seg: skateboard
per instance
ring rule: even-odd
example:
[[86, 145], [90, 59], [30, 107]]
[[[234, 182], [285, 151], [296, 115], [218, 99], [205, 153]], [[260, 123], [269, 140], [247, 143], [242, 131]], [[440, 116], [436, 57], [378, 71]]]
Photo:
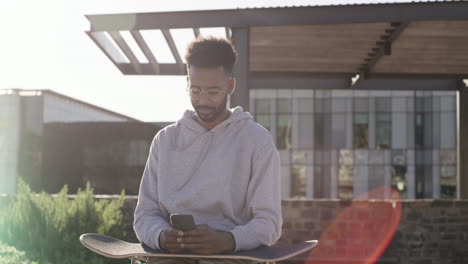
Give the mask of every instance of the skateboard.
[[250, 260], [262, 262], [272, 262], [285, 260], [310, 251], [318, 244], [318, 240], [312, 240], [296, 244], [278, 247], [269, 247], [263, 246], [252, 250], [233, 252], [235, 253], [212, 255], [200, 255], [189, 253], [182, 253], [172, 254], [150, 248], [143, 244], [137, 243], [132, 243], [115, 238], [103, 235], [90, 233], [81, 235], [80, 240], [83, 246], [100, 255], [111, 258], [130, 258], [134, 264], [140, 261], [145, 262], [149, 257], [172, 258], [212, 259], [235, 259]]

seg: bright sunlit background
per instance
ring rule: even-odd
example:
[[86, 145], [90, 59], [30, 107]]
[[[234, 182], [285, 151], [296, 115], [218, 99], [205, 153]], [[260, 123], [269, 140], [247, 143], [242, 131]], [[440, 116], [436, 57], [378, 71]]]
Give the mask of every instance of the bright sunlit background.
[[[99, 14], [141, 12], [151, 12], [261, 7], [315, 5], [386, 2], [384, 1], [326, 1], [322, 0], [310, 1], [281, 1], [277, 0], [247, 1], [165, 1], [143, 0], [139, 1], [123, 0], [101, 0], [97, 1], [87, 0], [76, 1], [48, 0], [41, 1], [31, 0], [3, 1], [0, 8], [0, 89], [16, 88], [21, 89], [47, 89], [144, 121], [174, 121], [180, 118], [184, 110], [191, 107], [185, 91], [185, 77], [163, 76], [124, 76], [84, 32], [89, 30], [89, 24], [84, 15], [89, 14]], [[183, 50], [188, 40], [187, 33], [182, 31], [172, 31], [181, 55], [184, 56]], [[159, 52], [161, 62], [172, 59], [168, 49], [164, 52]], [[408, 1], [394, 0], [391, 2], [410, 2]], [[222, 34], [214, 30], [209, 33]]]

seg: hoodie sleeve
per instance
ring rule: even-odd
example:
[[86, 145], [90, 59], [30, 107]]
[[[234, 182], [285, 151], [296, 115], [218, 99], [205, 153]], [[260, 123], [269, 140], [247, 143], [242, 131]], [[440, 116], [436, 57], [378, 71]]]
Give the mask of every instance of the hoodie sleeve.
[[274, 144], [270, 141], [254, 154], [250, 183], [248, 188], [246, 205], [249, 211], [252, 216], [251, 220], [244, 225], [237, 226], [230, 231], [234, 237], [236, 246], [235, 251], [252, 249], [262, 245], [266, 245], [271, 246], [278, 240], [281, 235], [282, 220], [281, 207], [280, 168], [279, 154]]
[[158, 177], [157, 172], [158, 162], [157, 151], [159, 134], [155, 136], [150, 149], [149, 156], [144, 171], [140, 186], [137, 205], [135, 210], [133, 228], [139, 240], [148, 246], [154, 249], [160, 249], [159, 244], [159, 237], [161, 232], [169, 226], [159, 202], [158, 197]]

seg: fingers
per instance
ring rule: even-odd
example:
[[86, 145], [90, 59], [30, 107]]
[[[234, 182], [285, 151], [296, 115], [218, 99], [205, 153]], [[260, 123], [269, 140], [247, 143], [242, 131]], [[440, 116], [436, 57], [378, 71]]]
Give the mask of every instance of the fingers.
[[169, 227], [162, 232], [161, 236], [160, 245], [161, 249], [162, 249], [168, 252], [173, 253], [181, 252], [184, 250], [183, 247], [181, 247], [179, 242], [176, 241], [179, 236], [180, 231], [173, 229]]
[[207, 255], [208, 254], [212, 254], [216, 252], [214, 250], [213, 252], [213, 247], [208, 243], [195, 243], [185, 244], [184, 242], [183, 247], [183, 248], [197, 254], [203, 254]]
[[222, 238], [219, 233], [208, 225], [204, 224], [205, 225], [198, 225], [194, 230], [181, 232], [182, 231], [171, 228], [166, 229], [162, 234], [163, 249], [171, 253], [176, 253], [188, 250], [194, 253], [198, 254], [209, 255], [222, 252], [223, 250], [221, 246]]
[[184, 244], [193, 244], [206, 243], [210, 241], [211, 240], [210, 237], [204, 236], [186, 236], [184, 237], [178, 237], [176, 241], [179, 243]]
[[200, 225], [197, 225], [195, 229], [189, 231], [185, 231], [184, 234], [184, 235], [191, 236], [201, 236], [205, 235], [209, 233], [215, 232], [217, 232], [208, 225], [204, 224]]

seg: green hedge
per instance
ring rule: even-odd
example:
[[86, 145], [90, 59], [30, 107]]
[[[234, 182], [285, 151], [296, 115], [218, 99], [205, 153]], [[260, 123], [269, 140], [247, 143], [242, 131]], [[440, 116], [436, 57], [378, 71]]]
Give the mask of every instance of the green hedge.
[[24, 252], [20, 251], [13, 247], [3, 244], [0, 240], [0, 263], [5, 264], [37, 264], [37, 262], [35, 262], [28, 260]]
[[[48, 263], [55, 264], [63, 263], [74, 264], [128, 263], [128, 261], [109, 261], [84, 248], [79, 241], [79, 236], [84, 233], [99, 233], [125, 239], [125, 223], [121, 209], [125, 196], [123, 192], [118, 200], [94, 200], [93, 195], [93, 190], [88, 183], [85, 190], [79, 190], [75, 198], [70, 200], [67, 196], [67, 186], [63, 187], [57, 198], [45, 193], [36, 194], [31, 191], [28, 185], [21, 181], [18, 185], [18, 192], [16, 200], [0, 211], [0, 241], [26, 253], [27, 258], [42, 264]], [[4, 263], [1, 257], [0, 262]]]

